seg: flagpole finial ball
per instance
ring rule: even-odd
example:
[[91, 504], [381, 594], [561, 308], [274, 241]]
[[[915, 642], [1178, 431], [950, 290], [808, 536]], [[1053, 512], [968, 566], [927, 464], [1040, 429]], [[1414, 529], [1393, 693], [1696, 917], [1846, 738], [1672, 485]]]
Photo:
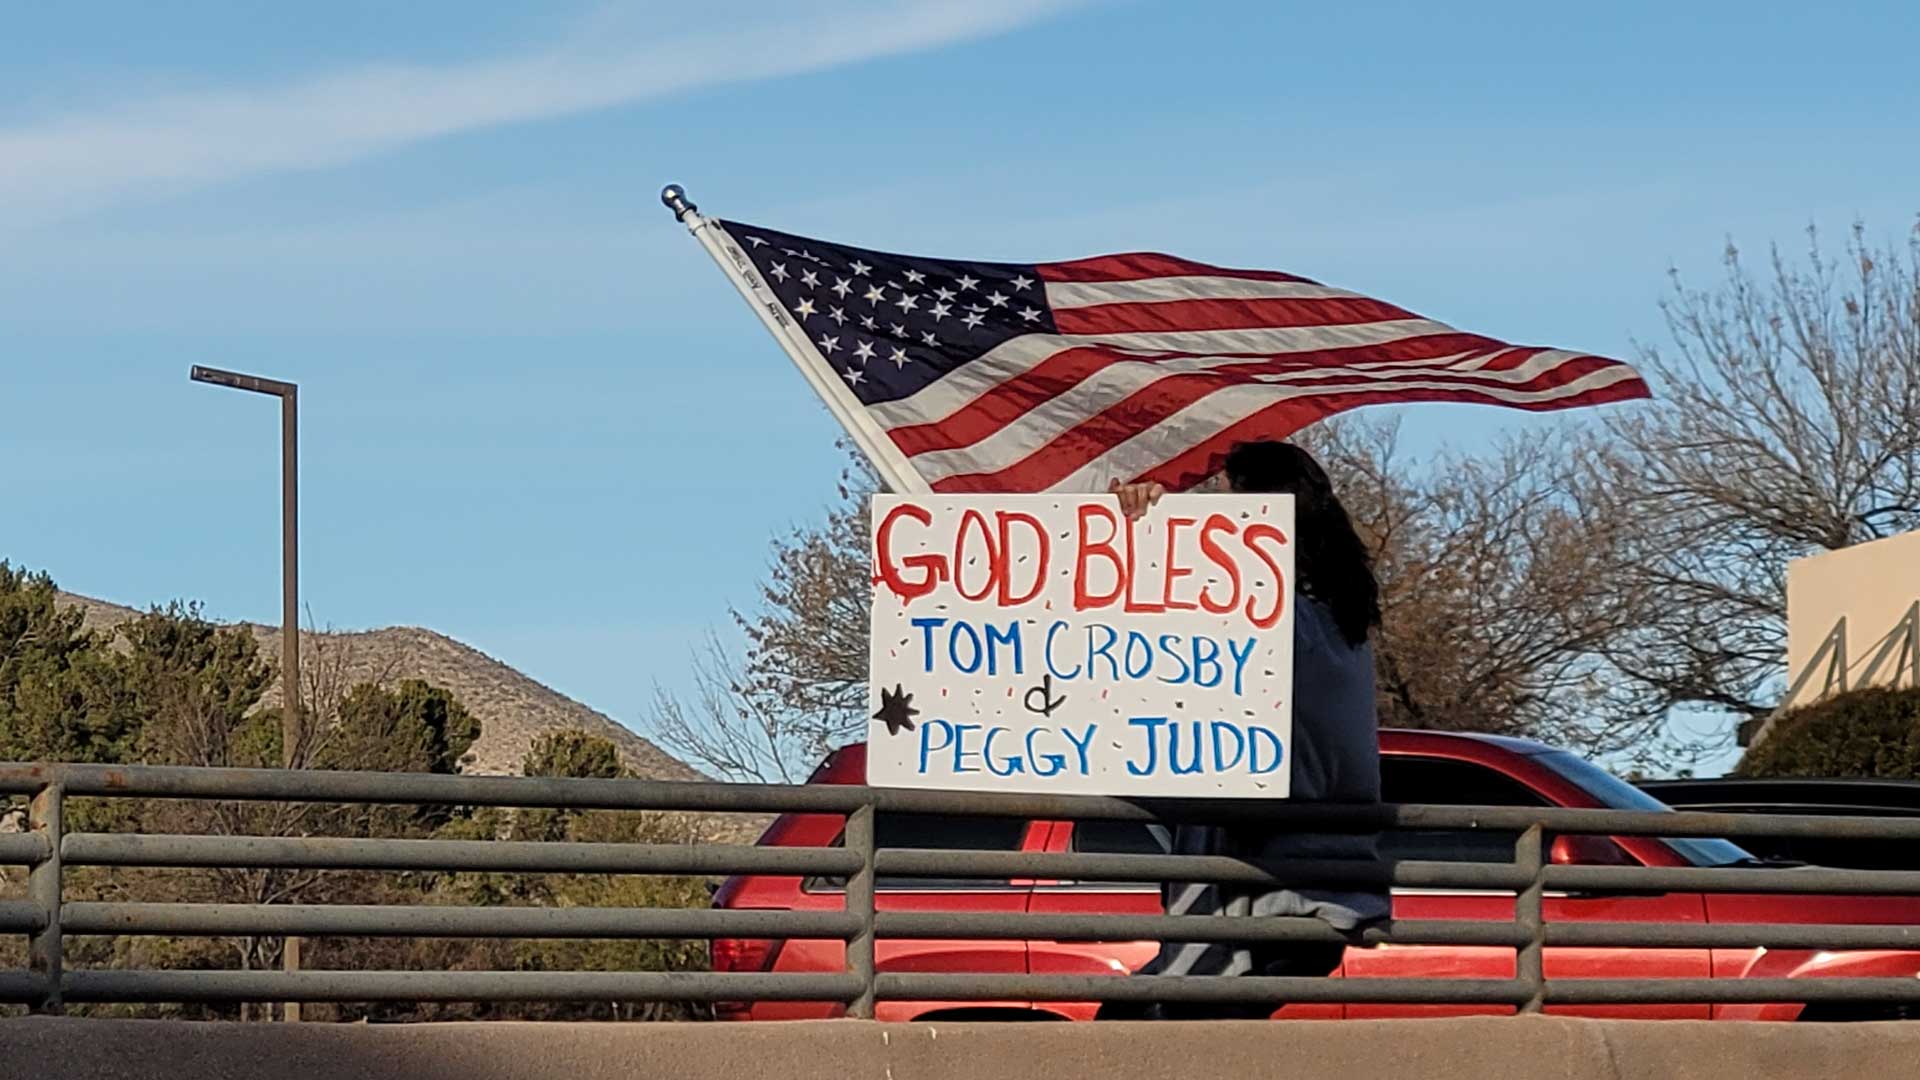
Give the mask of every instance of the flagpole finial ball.
[[670, 184], [663, 189], [661, 195], [661, 201], [668, 208], [673, 211], [677, 220], [684, 220], [687, 213], [695, 211], [697, 207], [687, 199], [685, 191], [680, 185]]

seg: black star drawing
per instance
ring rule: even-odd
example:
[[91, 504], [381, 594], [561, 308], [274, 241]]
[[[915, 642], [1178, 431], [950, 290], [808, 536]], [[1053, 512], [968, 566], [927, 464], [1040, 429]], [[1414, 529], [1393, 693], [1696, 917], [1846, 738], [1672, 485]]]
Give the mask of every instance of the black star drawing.
[[893, 690], [882, 689], [882, 707], [874, 715], [874, 719], [885, 723], [890, 735], [896, 735], [903, 730], [911, 731], [916, 727], [912, 717], [920, 711], [912, 706], [912, 694], [904, 691], [903, 685], [897, 684]]

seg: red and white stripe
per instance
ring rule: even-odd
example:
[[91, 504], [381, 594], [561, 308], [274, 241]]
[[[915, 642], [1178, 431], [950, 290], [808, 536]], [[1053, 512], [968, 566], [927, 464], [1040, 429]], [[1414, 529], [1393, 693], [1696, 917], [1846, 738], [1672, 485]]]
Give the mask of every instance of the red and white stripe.
[[871, 406], [867, 410], [934, 490], [944, 492], [1088, 491], [1115, 479], [1151, 479], [1178, 491], [1217, 472], [1219, 460], [1237, 441], [1284, 438], [1316, 420], [1361, 405], [1423, 401], [1469, 402], [1543, 411], [1647, 397], [1647, 386], [1630, 366], [1602, 357], [1562, 350], [1519, 347], [1458, 330], [1371, 298], [1282, 273], [1220, 269], [1158, 254], [1133, 254], [1037, 266], [1059, 333], [1017, 336], [906, 398]]

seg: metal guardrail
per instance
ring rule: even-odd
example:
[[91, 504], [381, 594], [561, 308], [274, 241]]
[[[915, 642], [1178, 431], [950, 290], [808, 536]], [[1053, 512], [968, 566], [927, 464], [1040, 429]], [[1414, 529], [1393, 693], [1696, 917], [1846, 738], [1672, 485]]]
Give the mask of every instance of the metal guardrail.
[[[1920, 925], [1548, 923], [1542, 913], [1547, 890], [1920, 895], [1920, 872], [1746, 868], [1656, 868], [1552, 865], [1544, 858], [1548, 834], [1920, 839], [1920, 819], [1409, 805], [1347, 806], [1264, 803], [1140, 803], [1112, 798], [910, 791], [847, 786], [782, 786], [199, 768], [0, 764], [0, 794], [29, 797], [28, 832], [0, 836], [0, 863], [29, 866], [27, 899], [0, 902], [0, 932], [29, 936], [29, 971], [0, 972], [0, 999], [55, 1013], [67, 1002], [412, 1001], [832, 1001], [870, 1018], [877, 1000], [1246, 1001], [1508, 1005], [1527, 1012], [1558, 1004], [1760, 1003], [1916, 1003], [1920, 985], [1914, 978], [1724, 979], [1546, 979], [1542, 963], [1545, 947], [1920, 949]], [[875, 881], [882, 874], [952, 878], [1376, 885], [1513, 892], [1514, 920], [1396, 920], [1365, 931], [1361, 944], [1510, 946], [1517, 960], [1513, 979], [1028, 976], [878, 972], [875, 939], [1272, 941], [1346, 941], [1316, 919], [1169, 916], [989, 914], [876, 910]], [[842, 912], [69, 902], [62, 891], [66, 866], [266, 868], [381, 871], [836, 876], [847, 880]], [[66, 831], [65, 802], [72, 797], [197, 799], [733, 813], [805, 812], [847, 816], [842, 847], [831, 848], [116, 834]], [[634, 972], [65, 970], [64, 940], [71, 935], [260, 936], [417, 936], [483, 938], [783, 938], [845, 941], [848, 970], [837, 974]], [[1263, 863], [1208, 856], [972, 852], [876, 849], [874, 822], [879, 812], [1072, 820], [1263, 822], [1267, 827], [1338, 833], [1409, 829], [1496, 829], [1519, 834], [1512, 862], [1297, 860]]]

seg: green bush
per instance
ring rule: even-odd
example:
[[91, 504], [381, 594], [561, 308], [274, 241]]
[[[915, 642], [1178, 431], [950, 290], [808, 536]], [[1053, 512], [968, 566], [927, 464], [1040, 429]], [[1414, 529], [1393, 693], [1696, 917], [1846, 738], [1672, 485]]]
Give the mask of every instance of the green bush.
[[1838, 777], [1920, 779], [1920, 689], [1871, 688], [1849, 692], [1781, 714], [1767, 737], [1748, 750], [1733, 775], [1751, 777]]

